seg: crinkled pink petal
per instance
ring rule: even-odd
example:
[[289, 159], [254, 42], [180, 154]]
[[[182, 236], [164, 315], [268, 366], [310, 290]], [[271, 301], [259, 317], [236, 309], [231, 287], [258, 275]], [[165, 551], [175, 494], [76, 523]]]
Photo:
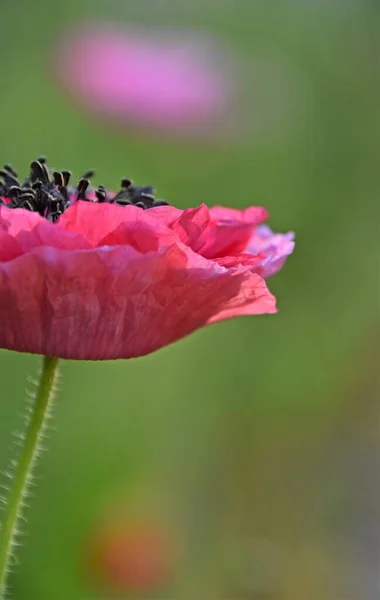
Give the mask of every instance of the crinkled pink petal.
[[[229, 319], [238, 316], [257, 314], [268, 314], [276, 312], [275, 299], [268, 291], [265, 281], [260, 277], [252, 273], [252, 275], [260, 278], [255, 280], [247, 280], [242, 285], [239, 292], [239, 296], [233, 298], [216, 314], [211, 317], [208, 322], [210, 324]], [[253, 307], [249, 300], [252, 296], [253, 286], [255, 291], [254, 292], [258, 305], [255, 310], [260, 312], [253, 312]]]
[[265, 257], [264, 253], [255, 255], [246, 253], [244, 253], [237, 256], [226, 256], [215, 259], [213, 259], [216, 263], [227, 268], [230, 268], [239, 266], [249, 267], [252, 272], [256, 271], [252, 268], [260, 264]]
[[0, 347], [26, 352], [76, 359], [109, 359], [135, 357], [150, 353], [209, 323], [243, 314], [275, 313], [275, 300], [260, 277], [243, 268], [226, 269], [201, 257], [179, 242], [156, 252], [140, 253], [128, 246], [102, 247], [85, 250], [66, 251], [51, 247], [37, 246], [27, 253], [0, 265]]
[[229, 208], [222, 206], [214, 206], [209, 209], [211, 217], [214, 222], [225, 223], [243, 223], [250, 224], [254, 226], [259, 224], [268, 219], [269, 215], [267, 209], [259, 206], [252, 206], [242, 210]]
[[211, 259], [227, 256], [239, 255], [243, 252], [252, 234], [253, 226], [248, 223], [236, 223], [226, 224], [218, 222], [211, 222], [209, 226], [198, 243], [198, 247], [197, 251], [204, 257]]
[[[232, 209], [221, 207], [214, 207], [210, 209], [202, 204], [199, 208], [184, 210], [169, 226], [178, 233], [183, 241], [198, 253], [207, 258], [214, 259], [226, 256], [236, 256], [243, 253], [256, 225], [267, 218], [268, 212], [263, 207], [251, 207], [244, 210]], [[167, 218], [175, 216], [174, 212], [167, 211]]]
[[259, 225], [255, 230], [247, 246], [247, 251], [253, 254], [262, 253], [264, 257], [253, 270], [265, 278], [273, 275], [281, 269], [289, 255], [293, 252], [295, 245], [293, 232], [289, 232], [285, 234], [275, 234], [267, 225]]
[[[11, 244], [9, 238], [14, 240], [13, 248], [15, 253], [17, 245], [21, 254], [29, 251], [38, 246], [51, 246], [60, 249], [70, 250], [73, 249], [85, 249], [90, 247], [88, 242], [85, 240], [80, 231], [75, 232], [65, 231], [41, 216], [37, 213], [21, 208], [13, 209], [3, 206], [0, 209], [0, 234], [8, 240], [8, 244]], [[1, 249], [0, 252], [0, 260], [9, 260], [15, 257], [14, 253]]]
[[[154, 207], [149, 209], [149, 213], [160, 223], [169, 227], [179, 219], [184, 211], [173, 206], [169, 205], [165, 205], [158, 207]], [[196, 210], [194, 209], [186, 209], [189, 210]]]
[[[198, 207], [180, 211], [171, 207], [160, 207], [150, 211], [157, 218], [171, 228], [179, 237], [181, 241], [206, 258], [213, 259], [225, 256], [239, 255], [244, 251], [257, 223], [266, 216], [267, 212], [259, 207], [254, 207], [243, 211], [223, 209], [218, 206], [214, 215], [214, 209], [209, 209], [205, 204]], [[231, 213], [231, 218], [217, 218], [224, 213]], [[232, 216], [236, 214], [237, 218], [233, 220]], [[160, 213], [161, 208], [165, 209]]]
[[1, 220], [0, 223], [0, 262], [11, 260], [22, 254], [22, 250], [16, 240], [6, 231], [1, 228]]
[[181, 241], [196, 251], [202, 244], [201, 240], [209, 225], [210, 221], [209, 209], [203, 203], [200, 207], [183, 210], [175, 209], [166, 206], [150, 209], [150, 213], [161, 223], [165, 223], [173, 231], [174, 231]]
[[90, 247], [99, 247], [107, 245], [129, 245], [142, 252], [156, 251], [162, 244], [172, 243], [176, 237], [167, 227], [152, 216], [149, 215], [149, 211], [144, 211], [137, 207], [133, 206], [124, 207], [108, 203], [91, 204], [91, 202], [79, 201], [67, 209], [59, 219], [59, 228], [71, 233], [76, 233], [84, 237]]

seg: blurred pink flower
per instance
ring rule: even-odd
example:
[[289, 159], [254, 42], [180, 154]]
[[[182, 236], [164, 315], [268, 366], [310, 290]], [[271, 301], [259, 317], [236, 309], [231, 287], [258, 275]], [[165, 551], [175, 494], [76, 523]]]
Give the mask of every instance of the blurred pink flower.
[[63, 83], [73, 97], [90, 109], [111, 117], [124, 124], [136, 124], [140, 126], [158, 128], [165, 130], [195, 132], [212, 127], [226, 119], [226, 110], [231, 100], [232, 84], [219, 57], [218, 63], [214, 60], [219, 51], [192, 38], [186, 41], [185, 37], [166, 32], [155, 33], [94, 24], [77, 29], [65, 38], [59, 52], [59, 72]]

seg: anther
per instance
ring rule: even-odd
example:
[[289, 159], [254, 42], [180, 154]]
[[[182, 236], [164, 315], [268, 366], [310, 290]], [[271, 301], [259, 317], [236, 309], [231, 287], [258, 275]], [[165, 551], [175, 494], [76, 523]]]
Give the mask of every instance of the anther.
[[141, 194], [145, 194], [154, 195], [155, 191], [155, 189], [151, 186], [142, 186], [136, 188], [136, 193]]
[[150, 204], [154, 202], [155, 198], [153, 194], [143, 193], [142, 192], [138, 198], [141, 198], [144, 203], [146, 204]]
[[121, 187], [127, 189], [125, 188], [129, 188], [132, 184], [132, 180], [131, 180], [127, 178], [123, 178], [121, 181]]
[[127, 198], [125, 198], [119, 197], [121, 198], [113, 199], [109, 202], [113, 203], [113, 202], [121, 206], [124, 206], [133, 205], [133, 202]]
[[89, 183], [88, 179], [82, 178], [81, 178], [78, 183], [77, 188], [77, 199], [80, 200], [84, 200], [86, 191], [89, 185]]
[[103, 186], [99, 186], [95, 192], [95, 194], [99, 202], [104, 202], [106, 199], [106, 191], [104, 187]]
[[89, 183], [88, 179], [83, 178], [79, 180], [77, 188], [79, 192], [85, 192], [87, 189], [89, 185]]
[[95, 170], [90, 169], [83, 174], [81, 179], [91, 179], [95, 174]]
[[12, 198], [19, 195], [22, 191], [22, 188], [19, 186], [11, 186], [10, 189], [9, 187], [8, 196]]
[[58, 171], [54, 171], [53, 174], [54, 181], [56, 186], [61, 187], [65, 186], [64, 182], [64, 178], [62, 173]]
[[18, 175], [16, 171], [10, 166], [12, 165], [6, 164], [5, 163], [4, 168], [7, 171], [16, 178], [18, 177]]
[[23, 208], [27, 208], [31, 211], [35, 210], [34, 209], [34, 207], [32, 203], [27, 199], [23, 199], [21, 203], [21, 207]]
[[0, 177], [4, 178], [5, 182], [7, 186], [19, 186], [19, 183], [17, 179], [6, 170], [2, 169], [0, 169]]
[[30, 166], [32, 173], [32, 179], [33, 183], [36, 180], [41, 180], [43, 183], [48, 184], [49, 182], [49, 178], [48, 173], [44, 164], [39, 161], [33, 161]]
[[64, 182], [64, 185], [67, 186], [70, 180], [71, 174], [71, 172], [67, 170], [62, 170], [62, 174]]
[[22, 194], [21, 192], [20, 197], [21, 200], [28, 199], [33, 199], [35, 198], [35, 194], [34, 190], [28, 189], [26, 190], [22, 190]]

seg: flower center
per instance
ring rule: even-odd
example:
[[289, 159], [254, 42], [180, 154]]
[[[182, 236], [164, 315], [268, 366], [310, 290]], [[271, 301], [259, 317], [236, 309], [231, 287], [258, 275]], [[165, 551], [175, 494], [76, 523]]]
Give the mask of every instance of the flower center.
[[97, 203], [107, 202], [124, 206], [133, 205], [142, 209], [146, 209], [169, 204], [165, 201], [156, 199], [154, 195], [155, 190], [150, 186], [134, 186], [130, 179], [125, 178], [121, 179], [121, 189], [116, 195], [108, 191], [101, 184], [96, 188], [90, 187], [90, 180], [94, 175], [94, 171], [89, 170], [82, 176], [75, 187], [69, 185], [71, 177], [71, 172], [66, 170], [58, 171], [48, 168], [45, 157], [40, 157], [31, 163], [29, 175], [22, 185], [19, 181], [18, 175], [10, 165], [6, 164], [0, 172], [0, 206], [4, 205], [10, 208], [22, 208], [38, 213], [54, 223], [66, 209], [79, 200]]

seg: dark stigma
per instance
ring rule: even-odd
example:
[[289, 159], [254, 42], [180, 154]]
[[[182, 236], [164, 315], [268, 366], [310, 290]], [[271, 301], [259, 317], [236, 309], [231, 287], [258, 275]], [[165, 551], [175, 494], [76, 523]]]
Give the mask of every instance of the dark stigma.
[[107, 202], [123, 206], [133, 205], [142, 209], [147, 209], [169, 204], [165, 201], [156, 199], [154, 195], [155, 191], [151, 186], [134, 186], [130, 179], [123, 178], [121, 182], [121, 189], [116, 195], [107, 191], [101, 184], [95, 189], [90, 187], [90, 180], [94, 175], [94, 170], [87, 171], [80, 179], [75, 187], [70, 186], [71, 172], [66, 170], [56, 171], [47, 167], [46, 157], [40, 157], [31, 163], [29, 175], [22, 185], [19, 181], [17, 174], [11, 166], [7, 164], [0, 171], [0, 204], [12, 208], [22, 208], [38, 213], [54, 223], [68, 207], [79, 200], [95, 203]]

